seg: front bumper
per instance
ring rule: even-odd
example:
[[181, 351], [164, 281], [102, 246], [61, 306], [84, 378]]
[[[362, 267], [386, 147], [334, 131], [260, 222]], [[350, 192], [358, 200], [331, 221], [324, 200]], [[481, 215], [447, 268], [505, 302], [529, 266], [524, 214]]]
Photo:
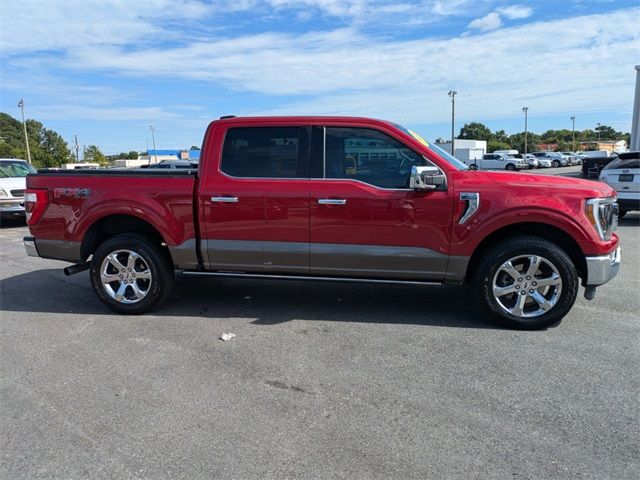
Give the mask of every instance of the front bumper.
[[24, 214], [25, 210], [24, 203], [24, 198], [5, 198], [0, 199], [0, 213], [20, 213]]
[[621, 260], [621, 249], [619, 246], [616, 250], [606, 255], [598, 256], [586, 256], [587, 272], [587, 280], [583, 283], [587, 286], [599, 286], [608, 282], [617, 275]]

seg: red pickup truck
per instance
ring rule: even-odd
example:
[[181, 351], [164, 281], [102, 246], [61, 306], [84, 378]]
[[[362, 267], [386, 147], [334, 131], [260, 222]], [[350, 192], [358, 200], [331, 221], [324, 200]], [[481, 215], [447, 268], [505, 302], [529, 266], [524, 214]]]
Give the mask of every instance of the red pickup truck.
[[593, 299], [596, 288], [616, 276], [620, 262], [615, 191], [601, 182], [522, 173], [471, 171], [466, 165], [413, 132], [391, 122], [363, 118], [335, 117], [273, 117], [251, 118], [224, 117], [208, 125], [197, 170], [132, 169], [93, 171], [42, 171], [28, 176], [25, 204], [31, 236], [24, 238], [27, 254], [76, 263], [64, 270], [69, 274], [88, 269], [94, 290], [103, 303], [119, 313], [138, 314], [157, 306], [169, 296], [176, 269], [188, 275], [201, 275], [418, 284], [471, 284], [482, 310], [493, 320], [517, 328], [541, 328], [560, 322], [575, 302], [581, 278], [587, 299]]

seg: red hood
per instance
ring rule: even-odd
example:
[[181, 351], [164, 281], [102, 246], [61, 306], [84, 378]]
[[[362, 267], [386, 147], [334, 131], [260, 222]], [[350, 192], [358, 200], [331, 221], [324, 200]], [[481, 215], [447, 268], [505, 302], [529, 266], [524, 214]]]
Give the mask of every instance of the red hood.
[[530, 174], [517, 172], [469, 171], [464, 171], [465, 175], [460, 183], [467, 189], [476, 183], [485, 186], [489, 184], [499, 187], [515, 187], [522, 190], [523, 194], [530, 193], [531, 188], [539, 192], [549, 189], [548, 194], [559, 193], [575, 193], [587, 198], [616, 196], [615, 190], [603, 182], [567, 177], [539, 174]]

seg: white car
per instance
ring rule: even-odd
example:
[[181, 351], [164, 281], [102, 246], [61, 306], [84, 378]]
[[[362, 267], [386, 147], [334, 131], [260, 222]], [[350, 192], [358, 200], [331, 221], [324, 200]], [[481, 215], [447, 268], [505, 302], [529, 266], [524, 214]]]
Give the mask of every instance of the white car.
[[26, 161], [18, 159], [0, 159], [0, 216], [19, 215], [24, 216], [25, 212], [24, 203], [24, 195], [26, 187], [26, 175], [30, 173], [37, 173], [36, 169]]
[[[542, 159], [537, 159], [534, 155], [530, 154], [525, 154], [521, 157], [528, 163], [529, 168], [540, 168], [544, 167], [543, 162], [539, 161]], [[551, 166], [551, 162], [549, 161], [547, 166]]]
[[617, 194], [619, 209], [619, 218], [621, 218], [629, 211], [640, 211], [640, 151], [633, 151], [635, 152], [620, 153], [617, 159], [613, 160], [602, 169], [599, 179], [609, 185], [616, 190]]
[[532, 157], [537, 160], [538, 164], [538, 168], [550, 168], [554, 165], [552, 165], [552, 160], [548, 158], [544, 157], [540, 157], [536, 158], [535, 156], [531, 154], [527, 154], [527, 157], [531, 156]]

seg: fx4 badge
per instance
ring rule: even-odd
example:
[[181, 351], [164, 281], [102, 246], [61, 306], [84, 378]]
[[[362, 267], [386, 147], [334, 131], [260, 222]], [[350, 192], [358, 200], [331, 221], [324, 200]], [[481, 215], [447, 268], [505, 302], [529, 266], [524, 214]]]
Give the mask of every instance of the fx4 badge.
[[81, 198], [89, 198], [91, 191], [87, 188], [56, 188], [53, 190], [54, 198], [58, 198], [69, 197], [80, 199]]

